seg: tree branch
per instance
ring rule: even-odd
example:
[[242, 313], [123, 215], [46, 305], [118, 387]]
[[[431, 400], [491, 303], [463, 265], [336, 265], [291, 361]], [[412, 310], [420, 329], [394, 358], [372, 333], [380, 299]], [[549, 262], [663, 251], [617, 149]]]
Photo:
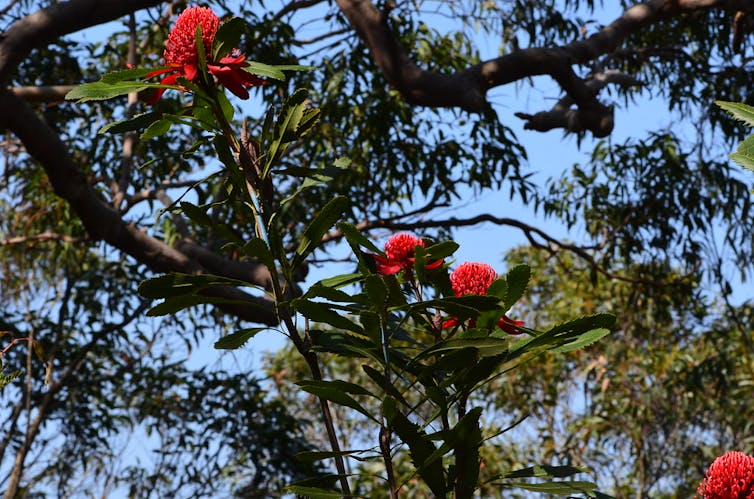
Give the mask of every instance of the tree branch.
[[[0, 116], [0, 127], [7, 128], [14, 132], [24, 144], [28, 153], [42, 165], [57, 195], [65, 199], [76, 213], [92, 239], [104, 241], [158, 272], [205, 273], [208, 269], [194, 258], [149, 235], [131, 223], [126, 223], [117, 211], [103, 199], [70, 157], [66, 147], [52, 129], [37, 116], [20, 98], [10, 93], [0, 94], [0, 106], [4, 111]], [[223, 305], [220, 308], [244, 320], [273, 325], [278, 323], [272, 303], [264, 298], [253, 296], [234, 288], [213, 288], [208, 294], [246, 301], [249, 306]], [[215, 255], [214, 266], [215, 273], [222, 274], [230, 269], [236, 271], [238, 265], [245, 265], [245, 275], [250, 282], [263, 286], [269, 283], [269, 272], [260, 264], [252, 262], [237, 263]]]
[[486, 104], [485, 95], [489, 89], [535, 75], [551, 75], [560, 85], [578, 107], [577, 114], [564, 123], [578, 124], [583, 129], [590, 130], [596, 136], [606, 136], [613, 130], [612, 109], [599, 103], [591, 90], [573, 71], [572, 66], [586, 63], [612, 51], [630, 35], [647, 26], [673, 15], [712, 8], [754, 11], [754, 3], [749, 0], [649, 0], [627, 9], [621, 17], [588, 38], [555, 48], [527, 48], [470, 67], [454, 73], [445, 74], [423, 70], [414, 63], [389, 27], [387, 14], [378, 10], [370, 0], [335, 0], [338, 6], [372, 55], [375, 62], [388, 82], [401, 93], [409, 104], [432, 107], [457, 107], [470, 112], [480, 112]]
[[33, 48], [43, 46], [64, 35], [89, 27], [112, 21], [138, 10], [158, 5], [164, 0], [70, 0], [36, 12], [14, 23], [0, 38], [0, 86], [7, 82], [11, 73], [15, 70], [19, 63], [25, 59]]

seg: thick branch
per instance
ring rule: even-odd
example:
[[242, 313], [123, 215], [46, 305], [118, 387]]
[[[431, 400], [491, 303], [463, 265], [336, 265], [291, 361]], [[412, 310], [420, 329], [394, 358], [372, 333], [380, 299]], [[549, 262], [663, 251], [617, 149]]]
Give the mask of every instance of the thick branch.
[[336, 0], [339, 7], [370, 52], [377, 65], [390, 84], [403, 94], [410, 104], [433, 107], [457, 107], [472, 112], [480, 112], [485, 104], [485, 95], [489, 89], [535, 75], [551, 75], [577, 104], [581, 126], [592, 131], [597, 136], [607, 135], [612, 129], [612, 110], [598, 102], [584, 82], [571, 69], [574, 64], [584, 64], [614, 50], [630, 35], [671, 15], [712, 8], [753, 11], [754, 3], [749, 0], [651, 0], [631, 7], [620, 17], [587, 39], [552, 48], [528, 48], [496, 58], [454, 73], [444, 74], [423, 70], [413, 62], [389, 27], [386, 14], [380, 11], [368, 0]]
[[16, 22], [5, 32], [0, 44], [0, 82], [6, 82], [19, 63], [25, 59], [33, 48], [43, 46], [64, 35], [89, 27], [112, 21], [132, 12], [161, 4], [163, 0], [72, 0], [67, 2], [58, 3], [48, 8], [36, 12]]
[[[37, 116], [21, 99], [9, 93], [0, 96], [0, 108], [5, 111], [0, 116], [0, 127], [7, 128], [16, 134], [24, 144], [28, 153], [42, 165], [56, 193], [68, 202], [81, 220], [92, 239], [104, 241], [158, 272], [171, 272], [197, 273], [206, 272], [207, 268], [194, 258], [169, 246], [138, 228], [132, 223], [125, 222], [114, 208], [105, 202], [70, 158], [66, 147], [52, 129]], [[242, 319], [272, 325], [278, 322], [271, 303], [263, 298], [253, 296], [233, 288], [216, 288], [211, 294], [247, 301], [248, 307], [230, 306], [224, 308]], [[247, 263], [245, 275], [251, 282], [264, 286], [269, 282], [269, 273], [259, 264]], [[230, 269], [235, 276], [239, 263], [221, 259], [218, 255], [215, 261], [215, 273], [221, 274]], [[225, 269], [219, 262], [226, 261]]]

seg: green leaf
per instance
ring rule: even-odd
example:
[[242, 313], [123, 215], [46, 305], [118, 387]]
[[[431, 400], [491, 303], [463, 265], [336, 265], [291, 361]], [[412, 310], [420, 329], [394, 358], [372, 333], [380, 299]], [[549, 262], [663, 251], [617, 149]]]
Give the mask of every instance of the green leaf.
[[565, 481], [563, 482], [548, 482], [532, 484], [526, 483], [516, 483], [502, 484], [506, 487], [511, 488], [517, 488], [540, 493], [558, 495], [563, 495], [567, 496], [576, 493], [592, 493], [597, 487], [595, 483], [584, 481]]
[[454, 254], [459, 247], [459, 244], [454, 241], [444, 241], [430, 245], [425, 248], [426, 256], [427, 260], [436, 260], [448, 258]]
[[255, 61], [248, 61], [248, 65], [242, 69], [252, 74], [259, 76], [271, 78], [282, 81], [285, 81], [286, 77], [283, 71], [305, 71], [314, 69], [314, 66], [292, 65], [270, 65]]
[[362, 414], [373, 421], [379, 423], [380, 421], [372, 415], [353, 398], [344, 391], [335, 382], [329, 381], [315, 381], [303, 381], [295, 383], [301, 387], [301, 389], [318, 397], [332, 402], [342, 406], [351, 408]]
[[362, 327], [331, 309], [326, 303], [315, 302], [303, 299], [297, 299], [292, 302], [293, 308], [307, 318], [313, 321], [328, 324], [336, 328], [351, 331], [358, 333], [363, 333]]
[[231, 123], [234, 116], [235, 111], [233, 106], [224, 92], [217, 92], [217, 99], [221, 109], [224, 119], [229, 123]]
[[375, 275], [370, 275], [366, 277], [364, 284], [365, 290], [370, 300], [371, 307], [379, 312], [385, 307], [388, 295], [388, 290], [386, 285], [381, 276]]
[[247, 24], [245, 20], [241, 18], [235, 17], [223, 23], [222, 23], [216, 32], [213, 42], [212, 53], [212, 61], [218, 61], [232, 51], [232, 49], [240, 46], [240, 41], [247, 28]]
[[206, 80], [207, 71], [207, 67], [206, 50], [204, 44], [202, 33], [202, 29], [201, 24], [197, 24], [195, 31], [195, 44], [197, 55], [197, 60], [200, 72], [202, 78]]
[[349, 203], [347, 198], [343, 196], [338, 196], [326, 203], [315, 217], [305, 229], [301, 237], [300, 243], [296, 251], [296, 256], [294, 259], [294, 267], [303, 262], [309, 254], [317, 248], [321, 243], [322, 238], [335, 224], [341, 217], [347, 208]]
[[295, 455], [296, 460], [302, 462], [311, 462], [324, 460], [339, 456], [349, 456], [354, 459], [368, 461], [368, 459], [361, 458], [353, 455], [365, 451], [353, 450], [348, 451], [308, 451], [300, 452]]
[[754, 107], [748, 105], [743, 103], [736, 102], [720, 101], [719, 100], [714, 102], [720, 107], [731, 114], [737, 119], [743, 122], [749, 126], [754, 128]]
[[275, 269], [275, 265], [273, 256], [265, 241], [260, 238], [255, 237], [244, 244], [241, 250], [244, 255], [258, 259], [265, 266], [272, 271]]
[[363, 364], [362, 367], [363, 371], [388, 395], [395, 399], [405, 406], [409, 406], [410, 405], [394, 385], [388, 383], [384, 373], [377, 370], [367, 364]]
[[509, 310], [516, 302], [520, 300], [524, 293], [530, 279], [531, 273], [530, 267], [526, 265], [519, 265], [509, 270], [506, 276], [507, 290], [504, 302], [504, 307], [505, 311]]
[[[298, 137], [297, 131], [304, 120], [304, 111], [307, 105], [308, 93], [307, 89], [297, 89], [284, 101], [274, 126], [273, 135], [270, 143], [267, 149], [266, 158], [262, 176], [265, 177], [273, 165], [286, 149], [288, 144]], [[308, 116], [309, 121], [312, 116]]]
[[343, 497], [343, 494], [339, 492], [328, 491], [328, 490], [315, 487], [302, 486], [296, 485], [291, 485], [284, 487], [284, 490], [299, 496], [312, 499], [328, 499], [335, 498], [339, 499]]
[[212, 226], [212, 222], [206, 212], [204, 207], [199, 207], [189, 202], [180, 202], [180, 211], [188, 217], [189, 219], [202, 226], [208, 227]]
[[353, 284], [362, 280], [364, 276], [358, 273], [352, 273], [350, 274], [345, 274], [339, 275], [321, 280], [319, 284], [326, 287], [338, 288]]
[[736, 152], [729, 155], [730, 158], [740, 165], [750, 170], [754, 170], [754, 135], [750, 135], [742, 142], [738, 146]]
[[142, 281], [139, 286], [138, 291], [143, 297], [153, 299], [184, 295], [194, 293], [210, 287], [219, 286], [254, 286], [248, 282], [209, 274], [193, 274], [171, 273]]
[[169, 131], [173, 123], [173, 120], [169, 118], [163, 118], [150, 124], [144, 132], [140, 136], [140, 140], [148, 140], [163, 135]]
[[250, 307], [254, 305], [246, 300], [233, 299], [222, 297], [212, 296], [208, 296], [197, 294], [188, 294], [186, 295], [174, 296], [166, 298], [163, 302], [155, 306], [148, 310], [146, 315], [151, 317], [158, 316], [170, 315], [182, 310], [199, 305], [206, 304], [225, 304], [240, 305]]
[[100, 100], [104, 100], [132, 93], [139, 92], [148, 88], [167, 88], [180, 89], [180, 87], [173, 85], [167, 85], [156, 83], [147, 83], [143, 82], [127, 81], [111, 83], [106, 83], [101, 80], [96, 82], [88, 83], [77, 86], [67, 93], [65, 97], [66, 100], [75, 100], [79, 103]]
[[243, 346], [248, 340], [252, 338], [258, 333], [268, 328], [247, 328], [224, 336], [215, 342], [214, 347], [216, 349], [237, 349]]
[[340, 222], [336, 225], [341, 231], [346, 239], [351, 245], [351, 246], [356, 248], [361, 247], [365, 247], [370, 251], [377, 254], [385, 254], [379, 249], [357, 229], [354, 225], [347, 222]]
[[373, 393], [364, 388], [359, 385], [349, 382], [341, 380], [304, 380], [296, 383], [297, 385], [303, 387], [327, 387], [336, 389], [348, 393], [356, 395], [362, 395], [376, 397]]
[[98, 132], [98, 134], [112, 133], [123, 133], [131, 131], [139, 130], [160, 119], [163, 114], [159, 112], [152, 111], [135, 115], [131, 118], [117, 121], [108, 124], [102, 127]]
[[517, 478], [545, 478], [549, 477], [556, 478], [566, 478], [575, 474], [582, 473], [590, 473], [590, 470], [587, 468], [571, 466], [559, 466], [537, 465], [508, 472], [498, 478], [510, 479]]
[[610, 334], [611, 330], [606, 328], [596, 328], [581, 334], [572, 340], [565, 344], [556, 348], [553, 348], [552, 351], [561, 353], [568, 352], [583, 348], [592, 344]]
[[409, 453], [419, 473], [436, 497], [445, 498], [447, 492], [444, 471], [441, 460], [435, 460], [423, 466], [436, 450], [435, 446], [424, 432], [419, 429], [418, 425], [413, 423], [397, 408], [396, 401], [390, 397], [386, 397], [383, 401], [383, 412], [389, 424], [398, 436], [409, 448]]
[[110, 84], [122, 82], [128, 80], [132, 80], [142, 78], [151, 73], [164, 69], [168, 69], [168, 65], [155, 68], [134, 68], [112, 72], [104, 74], [99, 81]]

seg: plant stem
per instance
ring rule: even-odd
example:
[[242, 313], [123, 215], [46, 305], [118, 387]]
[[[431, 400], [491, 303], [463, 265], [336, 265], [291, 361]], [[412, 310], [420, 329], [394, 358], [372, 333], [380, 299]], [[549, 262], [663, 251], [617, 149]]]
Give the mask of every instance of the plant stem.
[[[217, 101], [213, 105], [213, 110], [229, 143], [237, 162], [244, 172], [246, 180], [246, 190], [249, 196], [254, 214], [256, 229], [256, 233], [268, 246], [277, 260], [281, 262], [287, 257], [283, 254], [275, 255], [275, 248], [271, 247], [266, 227], [268, 221], [259, 201], [260, 185], [263, 179], [256, 173], [254, 164], [248, 164], [250, 158], [242, 158], [242, 150], [243, 144], [238, 140], [224, 116]], [[279, 319], [284, 323], [288, 333], [296, 349], [305, 360], [314, 380], [321, 381], [323, 377], [316, 353], [311, 350], [311, 341], [302, 337], [292, 319], [293, 315], [288, 305], [283, 303], [286, 299], [282, 290], [278, 272], [274, 269], [270, 269], [271, 277], [271, 288]], [[342, 491], [344, 497], [351, 497], [351, 492], [344, 460], [341, 451], [328, 399], [318, 397], [322, 418], [325, 425], [331, 449], [335, 454], [334, 459]], [[287, 275], [282, 275], [286, 285], [293, 284], [291, 278]]]

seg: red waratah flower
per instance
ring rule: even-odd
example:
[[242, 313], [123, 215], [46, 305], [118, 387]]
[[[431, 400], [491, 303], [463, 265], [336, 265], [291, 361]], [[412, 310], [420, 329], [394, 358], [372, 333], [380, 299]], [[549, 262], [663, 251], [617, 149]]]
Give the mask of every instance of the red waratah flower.
[[754, 499], [754, 456], [750, 456], [740, 452], [732, 451], [719, 456], [711, 465], [707, 471], [704, 479], [697, 488], [697, 493], [701, 499]]
[[[407, 233], [399, 233], [389, 238], [385, 245], [384, 250], [386, 257], [377, 254], [371, 255], [375, 260], [377, 272], [384, 275], [390, 275], [395, 274], [402, 270], [411, 271], [414, 266], [414, 256], [416, 246], [426, 247], [422, 239]], [[425, 268], [430, 270], [439, 267], [443, 262], [441, 259], [436, 261], [428, 262]]]
[[[196, 28], [201, 25], [202, 39], [209, 72], [213, 75], [231, 92], [242, 99], [248, 99], [249, 95], [247, 87], [264, 84], [263, 80], [242, 69], [248, 65], [243, 54], [237, 49], [232, 49], [231, 54], [223, 57], [218, 61], [212, 61], [212, 44], [221, 20], [207, 7], [189, 7], [179, 15], [173, 28], [169, 34], [164, 52], [164, 61], [167, 68], [148, 73], [147, 77], [170, 73], [161, 80], [162, 84], [175, 85], [179, 76], [196, 83], [200, 78], [196, 42]], [[154, 105], [160, 98], [166, 89], [160, 87], [150, 101]]]
[[[493, 268], [489, 265], [484, 263], [471, 262], [467, 262], [458, 266], [449, 276], [454, 295], [457, 297], [468, 295], [485, 295], [489, 287], [497, 278], [497, 274]], [[504, 315], [497, 321], [497, 326], [509, 334], [521, 334], [517, 327], [525, 324], [521, 321], [514, 321]], [[460, 321], [456, 318], [451, 318], [443, 323], [442, 327], [447, 328], [459, 325]], [[474, 320], [469, 324], [474, 328]]]

